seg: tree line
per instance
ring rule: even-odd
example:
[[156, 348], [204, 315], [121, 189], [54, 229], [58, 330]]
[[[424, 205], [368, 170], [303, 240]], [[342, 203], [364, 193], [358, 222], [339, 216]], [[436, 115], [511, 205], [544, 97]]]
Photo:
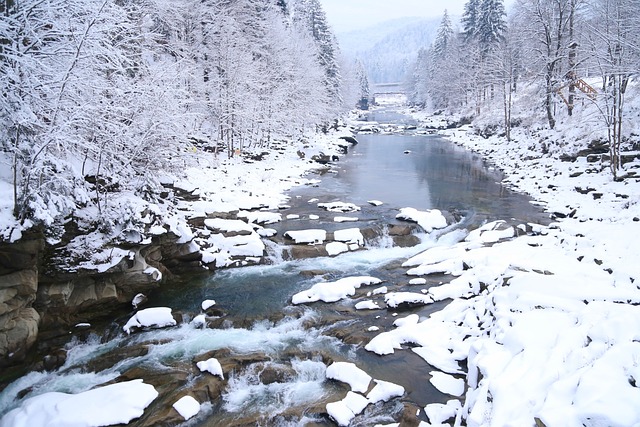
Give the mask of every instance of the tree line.
[[460, 111], [472, 109], [477, 115], [490, 104], [501, 103], [504, 116], [503, 121], [506, 137], [510, 139], [512, 120], [511, 116], [514, 96], [523, 87], [534, 88], [535, 98], [531, 100], [543, 111], [549, 128], [554, 129], [558, 115], [572, 116], [577, 105], [588, 103], [596, 106], [601, 122], [606, 126], [611, 158], [611, 171], [617, 179], [621, 167], [620, 148], [624, 141], [625, 97], [630, 83], [640, 75], [640, 0], [517, 0], [508, 18], [502, 0], [468, 0], [462, 17], [460, 30], [455, 29], [446, 10], [433, 45], [420, 51], [410, 83], [414, 102], [439, 110]]
[[254, 147], [268, 149], [276, 139], [298, 140], [306, 129], [331, 121], [349, 100], [345, 100], [337, 43], [318, 0], [0, 0], [0, 160], [7, 166], [2, 178], [13, 182], [14, 215], [24, 222], [36, 218], [48, 224], [71, 213], [79, 206], [95, 204], [99, 212], [104, 209], [103, 194], [117, 186], [142, 194], [158, 185], [159, 172], [181, 170], [194, 150], [224, 151], [229, 157], [239, 150]]

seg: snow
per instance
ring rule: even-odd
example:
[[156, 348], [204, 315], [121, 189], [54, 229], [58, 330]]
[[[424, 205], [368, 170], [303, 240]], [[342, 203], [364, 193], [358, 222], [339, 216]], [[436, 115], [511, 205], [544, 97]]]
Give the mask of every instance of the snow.
[[369, 385], [372, 379], [370, 375], [365, 372], [354, 364], [349, 362], [335, 362], [326, 369], [326, 378], [335, 380], [349, 384], [353, 392], [354, 391], [364, 393], [369, 389]]
[[320, 229], [308, 229], [306, 230], [288, 231], [284, 233], [285, 237], [292, 239], [297, 244], [307, 243], [308, 244], [319, 244], [325, 241], [327, 237], [327, 231]]
[[357, 244], [361, 246], [364, 245], [364, 238], [359, 228], [353, 228], [349, 229], [337, 230], [334, 233], [334, 240], [341, 242]]
[[139, 311], [133, 316], [129, 320], [122, 329], [129, 335], [133, 329], [142, 328], [161, 328], [171, 326], [175, 326], [176, 322], [172, 315], [172, 311], [171, 308], [163, 307], [157, 307], [153, 308], [149, 308]]
[[429, 420], [432, 425], [438, 425], [443, 423], [449, 419], [455, 418], [458, 411], [462, 409], [461, 401], [455, 400], [449, 400], [446, 404], [442, 404], [438, 403], [428, 404], [424, 409], [427, 416]]
[[[475, 135], [472, 127], [441, 132], [456, 142], [481, 153], [506, 172], [505, 184], [532, 195], [538, 204], [560, 220], [548, 226], [491, 221], [462, 236], [456, 243], [437, 245], [409, 259], [403, 265], [409, 274], [421, 275], [447, 273], [455, 276], [425, 291], [423, 303], [453, 299], [449, 305], [425, 318], [407, 318], [395, 323], [396, 329], [380, 333], [364, 347], [382, 356], [403, 349], [408, 343], [414, 352], [438, 370], [431, 372], [430, 382], [441, 391], [461, 398], [442, 404], [429, 404], [425, 409], [431, 425], [439, 425], [454, 418], [469, 426], [504, 425], [534, 425], [536, 419], [549, 426], [616, 425], [635, 425], [640, 423], [640, 390], [635, 384], [640, 374], [637, 364], [640, 348], [640, 292], [637, 285], [640, 275], [636, 263], [630, 262], [640, 250], [640, 206], [640, 189], [633, 178], [615, 183], [606, 170], [595, 173], [587, 172], [597, 166], [580, 159], [574, 162], [559, 162], [558, 143], [549, 145], [554, 152], [544, 155], [531, 149], [541, 137], [536, 129], [514, 128], [514, 141], [508, 142], [498, 137], [483, 138]], [[567, 126], [561, 131], [543, 133], [548, 137], [572, 141], [567, 135], [588, 134], [588, 125], [579, 122], [575, 133]], [[387, 295], [389, 305], [420, 298], [418, 294], [395, 293]], [[576, 188], [593, 189], [585, 194], [577, 193]], [[599, 199], [591, 196], [594, 191], [604, 194]], [[466, 363], [468, 374], [461, 370]]]
[[340, 401], [327, 404], [326, 409], [331, 418], [337, 422], [339, 426], [348, 426], [353, 419], [364, 410], [369, 403], [368, 399], [361, 395], [350, 391], [344, 399]]
[[176, 401], [172, 406], [185, 420], [189, 420], [200, 412], [200, 403], [196, 399], [191, 396], [185, 396]]
[[219, 376], [222, 379], [224, 379], [223, 371], [220, 362], [215, 358], [211, 358], [205, 361], [201, 361], [196, 364], [199, 370], [203, 372], [208, 372], [215, 376]]
[[366, 395], [370, 403], [374, 404], [383, 401], [385, 402], [397, 397], [401, 397], [404, 395], [405, 391], [404, 387], [393, 383], [380, 380], [374, 380], [376, 384], [374, 388]]
[[380, 206], [384, 203], [382, 201], [376, 200], [369, 200], [368, 203], [374, 206]]
[[347, 244], [340, 242], [331, 242], [326, 245], [327, 254], [328, 252], [329, 256], [335, 256], [349, 251], [349, 247]]
[[272, 224], [280, 222], [282, 220], [282, 216], [280, 213], [260, 211], [251, 211], [253, 212], [245, 211], [240, 211], [237, 215], [238, 218], [242, 218], [246, 219], [250, 223], [263, 224]]
[[0, 421], [0, 427], [38, 427], [61, 426], [87, 427], [126, 424], [143, 415], [144, 411], [159, 394], [154, 387], [139, 379], [126, 382], [112, 384], [76, 394], [70, 394], [55, 392], [45, 393], [28, 399], [22, 402], [21, 406], [7, 413]]
[[434, 209], [432, 210], [422, 211], [412, 208], [402, 208], [395, 218], [418, 223], [428, 234], [435, 229], [445, 228], [447, 225], [447, 221], [440, 210]]
[[210, 219], [206, 219], [204, 222], [205, 226], [212, 230], [219, 230], [223, 232], [244, 232], [251, 233], [254, 231], [253, 226], [241, 220], [233, 220], [217, 218]]
[[380, 309], [380, 307], [376, 302], [368, 300], [369, 301], [362, 301], [356, 304], [355, 307], [356, 310], [375, 310]]
[[355, 295], [356, 290], [362, 286], [374, 285], [382, 282], [380, 279], [368, 276], [358, 276], [354, 277], [348, 277], [340, 279], [334, 282], [322, 282], [315, 285], [311, 288], [305, 291], [299, 292], [292, 297], [292, 304], [298, 304], [310, 303], [319, 301], [330, 302], [335, 302], [346, 298]]
[[352, 203], [340, 202], [333, 202], [329, 203], [318, 203], [317, 206], [330, 212], [338, 212], [343, 213], [360, 211], [360, 207]]
[[216, 301], [211, 299], [206, 299], [208, 300], [204, 300], [201, 304], [201, 309], [204, 311], [208, 310], [210, 308], [215, 305], [216, 305]]
[[462, 379], [456, 378], [450, 375], [441, 372], [435, 371], [430, 372], [431, 377], [429, 381], [430, 381], [432, 385], [442, 393], [448, 394], [453, 396], [457, 396], [459, 397], [463, 395], [465, 386], [465, 381]]
[[350, 217], [340, 216], [336, 216], [338, 217], [334, 217], [334, 222], [338, 223], [351, 222], [356, 222], [360, 219], [356, 217]]
[[433, 297], [429, 295], [407, 292], [395, 292], [389, 293], [385, 296], [385, 301], [389, 307], [395, 308], [403, 304], [421, 304], [423, 305], [428, 304], [434, 301]]

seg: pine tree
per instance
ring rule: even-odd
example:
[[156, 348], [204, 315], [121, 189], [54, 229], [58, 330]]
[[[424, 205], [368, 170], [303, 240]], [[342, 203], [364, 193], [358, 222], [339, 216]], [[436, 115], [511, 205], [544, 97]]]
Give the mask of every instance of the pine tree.
[[481, 2], [476, 24], [476, 36], [480, 44], [484, 51], [490, 50], [497, 45], [500, 41], [504, 39], [504, 35], [506, 28], [506, 15], [503, 0], [482, 0]]
[[299, 26], [303, 30], [308, 31], [317, 46], [317, 55], [318, 61], [325, 71], [325, 85], [329, 95], [337, 105], [342, 105], [342, 98], [340, 93], [341, 81], [340, 68], [338, 62], [339, 51], [337, 41], [329, 25], [324, 11], [319, 0], [295, 0], [292, 12], [294, 24]]
[[433, 47], [434, 55], [438, 58], [442, 58], [445, 56], [448, 49], [454, 36], [455, 36], [447, 10], [445, 8], [444, 14], [437, 33], [434, 43]]
[[358, 86], [358, 108], [364, 110], [368, 109], [369, 98], [370, 94], [370, 90], [369, 83], [366, 71], [361, 61], [357, 60], [355, 64], [355, 68], [356, 78]]
[[462, 18], [464, 40], [469, 41], [476, 38], [478, 31], [479, 20], [482, 0], [467, 0], [469, 1], [465, 4], [464, 11]]

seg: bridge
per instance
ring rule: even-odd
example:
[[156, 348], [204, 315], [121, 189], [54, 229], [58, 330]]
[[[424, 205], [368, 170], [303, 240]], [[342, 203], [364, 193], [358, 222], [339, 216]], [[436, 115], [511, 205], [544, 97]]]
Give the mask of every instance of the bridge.
[[371, 98], [372, 103], [375, 105], [401, 105], [407, 103], [408, 99], [402, 83], [386, 83], [384, 84], [376, 84], [372, 86], [373, 92]]

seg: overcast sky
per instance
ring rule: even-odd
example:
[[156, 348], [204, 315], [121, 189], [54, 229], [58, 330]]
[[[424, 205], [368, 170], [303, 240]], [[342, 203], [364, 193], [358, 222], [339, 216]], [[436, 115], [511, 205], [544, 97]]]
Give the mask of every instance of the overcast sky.
[[[320, 0], [329, 21], [336, 33], [369, 27], [384, 21], [405, 17], [441, 17], [446, 8], [450, 15], [461, 15], [463, 11], [466, 0]], [[507, 8], [515, 0], [505, 0]]]

